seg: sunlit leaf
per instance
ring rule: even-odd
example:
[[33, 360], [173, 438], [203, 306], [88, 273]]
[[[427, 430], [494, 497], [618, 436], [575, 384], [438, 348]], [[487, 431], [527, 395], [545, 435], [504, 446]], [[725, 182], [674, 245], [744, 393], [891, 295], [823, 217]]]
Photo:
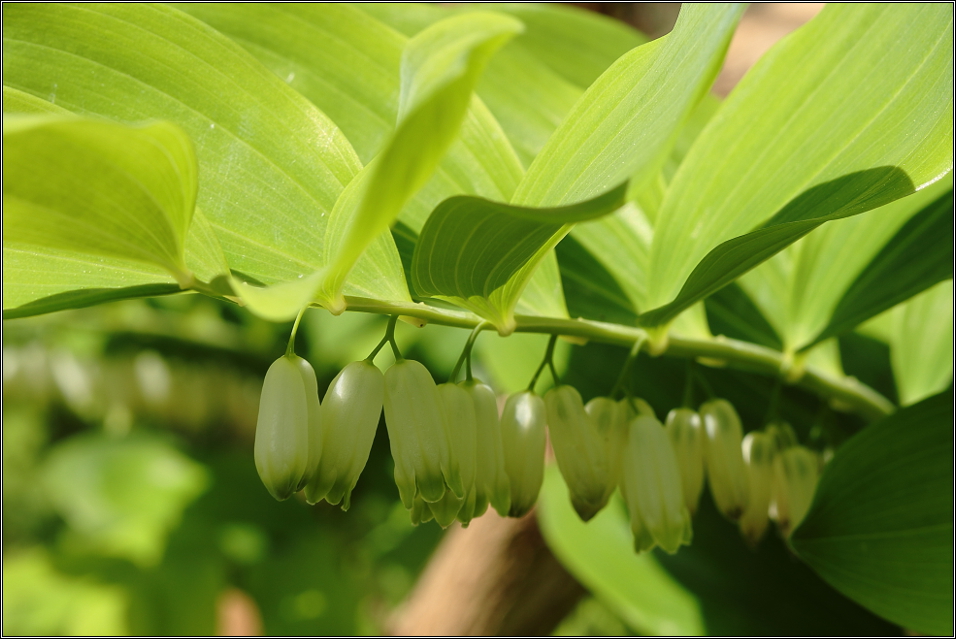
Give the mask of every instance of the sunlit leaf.
[[491, 13], [473, 13], [439, 22], [418, 34], [407, 43], [402, 60], [402, 88], [400, 96], [397, 128], [383, 150], [361, 173], [339, 201], [332, 214], [325, 241], [329, 269], [320, 296], [335, 306], [346, 276], [369, 242], [388, 228], [408, 201], [429, 179], [458, 132], [467, 111], [474, 86], [490, 56], [523, 27], [512, 18]]
[[[701, 9], [690, 7], [668, 38], [637, 48], [620, 59], [584, 95], [535, 160], [515, 194], [512, 202], [526, 207], [544, 207], [541, 217], [555, 219], [555, 207], [609, 197], [617, 185], [636, 173], [641, 181], [659, 169], [685, 117], [712, 81], [741, 10], [721, 6]], [[587, 215], [570, 215], [566, 222], [533, 226], [497, 216], [475, 215], [463, 205], [477, 200], [456, 200], [452, 206], [443, 205], [430, 218], [429, 227], [434, 236], [426, 249], [421, 240], [413, 266], [413, 284], [419, 293], [452, 299], [492, 321], [504, 335], [513, 330], [513, 313], [519, 296], [529, 284], [530, 274], [551, 248], [567, 234], [573, 222], [598, 216], [593, 212]], [[456, 253], [466, 241], [474, 248], [470, 257], [461, 259]], [[488, 249], [499, 250], [500, 259], [485, 260]], [[539, 297], [547, 298], [553, 292], [529, 289]], [[658, 90], [667, 69], [667, 91]], [[434, 254], [435, 245], [441, 245], [444, 256]], [[462, 221], [452, 227], [448, 221], [454, 217]]]
[[16, 5], [4, 8], [4, 83], [81, 115], [98, 115], [130, 124], [160, 118], [180, 125], [195, 145], [200, 167], [198, 202], [220, 242], [231, 268], [265, 284], [291, 280], [322, 267], [326, 219], [343, 187], [362, 166], [346, 139], [327, 117], [230, 40], [195, 19], [169, 7], [138, 5]]
[[663, 205], [651, 255], [650, 311], [641, 318], [647, 326], [665, 324], [684, 307], [708, 295], [812, 230], [823, 221], [864, 212], [909, 194], [937, 180], [952, 168], [952, 10], [942, 5], [831, 5], [810, 23], [772, 48], [744, 78], [697, 140], [674, 179]]
[[[180, 7], [228, 35], [339, 123], [363, 159], [371, 159], [394, 133], [398, 110], [401, 56], [408, 39], [374, 19], [358, 8], [341, 5], [197, 5]], [[414, 239], [431, 210], [444, 198], [465, 192], [507, 201], [522, 173], [521, 165], [493, 117], [479, 100], [472, 100], [459, 134], [430, 179], [402, 209], [397, 237]], [[365, 251], [346, 280], [345, 294], [386, 299], [407, 299], [391, 239], [377, 238]], [[362, 192], [355, 186], [338, 204], [344, 209], [354, 209]], [[436, 20], [450, 15], [438, 8]], [[354, 60], [364, 60], [360, 69], [356, 69]], [[407, 7], [412, 14], [417, 7]]]
[[[92, 254], [85, 242], [75, 251], [21, 242], [12, 237], [5, 239], [3, 248], [4, 270], [3, 304], [5, 318], [23, 317], [72, 308], [78, 308], [120, 299], [170, 294], [181, 291], [173, 276], [166, 268], [140, 261]], [[229, 271], [217, 239], [208, 222], [199, 209], [194, 209], [184, 245], [185, 266], [201, 281], [208, 282]], [[26, 93], [3, 86], [3, 108], [6, 113], [71, 115], [66, 109]], [[102, 174], [95, 174], [94, 179], [83, 184], [83, 188], [99, 187]], [[145, 183], [155, 182], [162, 174], [146, 176]], [[170, 168], [165, 155], [156, 166]], [[71, 198], [80, 192], [70, 192]], [[88, 200], [80, 204], [87, 206]]]
[[171, 273], [186, 287], [192, 278], [185, 264], [184, 245], [196, 201], [197, 165], [191, 142], [179, 128], [166, 123], [132, 127], [63, 116], [11, 115], [4, 118], [3, 243], [82, 252], [158, 265]]
[[838, 450], [822, 476], [809, 514], [790, 539], [795, 552], [828, 582], [869, 609], [909, 629], [928, 634], [951, 635], [953, 628], [953, 502], [952, 393], [946, 392], [904, 409], [856, 435]]
[[587, 201], [563, 207], [537, 208], [514, 206], [467, 196], [458, 196], [445, 201], [435, 210], [422, 230], [412, 264], [412, 281], [417, 293], [450, 301], [474, 311], [492, 322], [503, 335], [514, 331], [514, 308], [535, 267], [541, 259], [567, 232], [571, 224], [607, 214], [623, 205], [626, 183], [609, 192]]

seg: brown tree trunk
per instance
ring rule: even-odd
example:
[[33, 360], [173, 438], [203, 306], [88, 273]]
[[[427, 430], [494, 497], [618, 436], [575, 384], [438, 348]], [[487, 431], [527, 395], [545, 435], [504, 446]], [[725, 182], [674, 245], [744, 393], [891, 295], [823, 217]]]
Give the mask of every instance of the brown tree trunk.
[[562, 566], [547, 547], [538, 528], [534, 513], [520, 519], [506, 519], [490, 511], [465, 529], [457, 525], [448, 532], [438, 547], [408, 600], [394, 615], [390, 630], [392, 635], [547, 635], [554, 629], [586, 591]]

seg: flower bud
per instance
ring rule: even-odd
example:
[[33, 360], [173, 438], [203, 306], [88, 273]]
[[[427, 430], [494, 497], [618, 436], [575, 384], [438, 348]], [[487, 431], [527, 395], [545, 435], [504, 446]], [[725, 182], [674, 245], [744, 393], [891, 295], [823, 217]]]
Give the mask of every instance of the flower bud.
[[668, 553], [674, 554], [681, 545], [689, 544], [692, 538], [692, 531], [690, 515], [684, 503], [680, 475], [675, 455], [663, 426], [656, 418], [641, 414], [630, 421], [628, 440], [623, 462], [621, 489], [631, 515], [632, 530], [635, 537], [635, 549], [640, 552], [659, 544]]
[[469, 380], [459, 384], [471, 397], [475, 408], [476, 424], [476, 461], [475, 494], [474, 517], [479, 517], [484, 513], [489, 502], [501, 516], [506, 516], [510, 508], [510, 487], [508, 477], [505, 471], [500, 421], [495, 393], [490, 387], [476, 380]]
[[260, 478], [272, 496], [279, 500], [286, 499], [296, 492], [307, 476], [311, 456], [321, 452], [320, 435], [314, 451], [310, 451], [310, 425], [320, 434], [320, 413], [314, 372], [308, 362], [292, 354], [281, 357], [270, 366], [264, 379], [259, 407], [254, 448], [254, 459]]
[[512, 517], [521, 517], [531, 510], [537, 500], [543, 481], [544, 472], [545, 432], [546, 411], [544, 401], [530, 390], [511, 395], [507, 400], [501, 418], [501, 430], [505, 469], [510, 485], [510, 509], [508, 514]]
[[350, 362], [335, 378], [326, 393], [322, 408], [323, 422], [323, 438], [321, 458], [314, 470], [305, 491], [307, 501], [312, 505], [324, 498], [331, 504], [342, 504], [342, 509], [347, 511], [350, 506], [350, 496], [367, 462], [381, 415], [384, 396], [384, 377], [381, 371], [369, 361]]
[[611, 480], [611, 464], [608, 453], [606, 438], [599, 433], [585, 411], [580, 394], [572, 386], [562, 385], [549, 390], [544, 397], [549, 431], [556, 461], [568, 487], [572, 504], [581, 519], [587, 521], [605, 506], [615, 484]]
[[410, 360], [401, 360], [388, 369], [384, 377], [385, 386], [384, 409], [391, 450], [395, 465], [395, 478], [403, 504], [408, 509], [412, 509], [416, 495], [420, 495], [424, 501], [431, 503], [439, 501], [448, 487], [458, 497], [465, 496], [457, 463], [452, 457], [450, 444], [446, 433], [444, 411], [432, 376], [421, 363]]
[[672, 409], [667, 416], [665, 428], [676, 457], [680, 473], [684, 503], [691, 514], [696, 512], [703, 486], [704, 474], [704, 435], [700, 417], [695, 411], [686, 408]]
[[769, 521], [769, 509], [774, 478], [774, 463], [777, 456], [777, 446], [772, 434], [764, 432], [750, 432], [742, 440], [742, 451], [748, 474], [750, 490], [748, 506], [739, 521], [741, 531], [746, 540], [754, 547], [765, 534]]
[[819, 476], [820, 463], [818, 454], [804, 446], [796, 445], [779, 453], [774, 464], [774, 479], [772, 493], [773, 506], [771, 510], [776, 519], [778, 528], [782, 536], [787, 537], [797, 528], [809, 510]]
[[733, 406], [725, 400], [715, 399], [704, 403], [699, 412], [702, 418], [706, 437], [704, 449], [706, 470], [711, 492], [718, 509], [727, 517], [733, 520], [738, 519], [746, 510], [749, 497], [749, 483], [741, 449], [743, 435], [741, 423]]

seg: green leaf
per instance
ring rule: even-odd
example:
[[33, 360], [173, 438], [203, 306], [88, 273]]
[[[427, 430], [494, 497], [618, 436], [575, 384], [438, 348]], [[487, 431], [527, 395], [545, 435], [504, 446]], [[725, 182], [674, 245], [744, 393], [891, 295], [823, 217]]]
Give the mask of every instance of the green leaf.
[[796, 553], [833, 586], [881, 616], [921, 633], [945, 635], [953, 633], [953, 517], [952, 392], [946, 392], [905, 409], [862, 431], [841, 447], [825, 469], [808, 515], [790, 541]]
[[590, 199], [629, 179], [640, 185], [660, 169], [667, 157], [688, 114], [708, 89], [719, 69], [729, 41], [743, 8], [723, 5], [685, 5], [673, 31], [665, 37], [634, 49], [617, 60], [587, 91], [535, 159], [513, 197], [512, 203], [527, 206], [554, 206]]
[[129, 124], [162, 117], [182, 127], [195, 144], [201, 175], [197, 200], [219, 241], [231, 267], [264, 284], [292, 280], [323, 266], [325, 229], [329, 213], [342, 189], [362, 166], [344, 136], [325, 115], [234, 43], [201, 22], [169, 7], [138, 5], [17, 5], [4, 8], [4, 81], [13, 88], [47, 100], [81, 115], [97, 115]]
[[782, 350], [782, 343], [775, 330], [744, 290], [734, 282], [706, 299], [705, 304], [709, 324], [715, 334], [756, 343], [777, 350]]
[[194, 150], [187, 136], [177, 127], [166, 122], [134, 127], [56, 115], [12, 115], [4, 117], [3, 138], [4, 169], [3, 174], [3, 243], [61, 249], [154, 264], [168, 270], [185, 288], [192, 278], [185, 264], [185, 241], [193, 213], [197, 186], [197, 168]]
[[[529, 210], [510, 220], [499, 213], [514, 213], [519, 210], [476, 200], [458, 200], [435, 211], [426, 226], [430, 236], [426, 247], [424, 229], [412, 268], [413, 285], [418, 293], [456, 302], [492, 321], [503, 335], [513, 331], [513, 313], [519, 297], [527, 286], [533, 298], [546, 299], [554, 293], [528, 284], [535, 267], [569, 231], [571, 223], [598, 216], [595, 212], [555, 220], [556, 207], [576, 202], [585, 207], [611, 197], [613, 189], [635, 173], [641, 181], [659, 169], [676, 138], [680, 125], [712, 80], [742, 9], [719, 7], [689, 7], [670, 37], [638, 48], [622, 57], [587, 91], [532, 164], [511, 202]], [[533, 216], [529, 208], [538, 206], [549, 223], [544, 225], [516, 218]], [[484, 252], [498, 250], [493, 261]], [[666, 75], [667, 90], [658, 90]], [[488, 212], [477, 214], [472, 211], [480, 206]]]
[[[334, 119], [354, 144], [361, 158], [370, 160], [393, 135], [397, 116], [401, 58], [407, 39], [357, 8], [341, 5], [206, 5], [185, 5], [181, 8], [228, 35]], [[442, 200], [461, 192], [508, 200], [522, 173], [521, 165], [493, 117], [480, 101], [473, 99], [459, 134], [426, 185], [412, 199], [400, 213], [401, 227], [412, 240], [433, 208]], [[368, 247], [347, 279], [345, 294], [384, 299], [407, 299], [408, 295], [390, 238], [378, 238]], [[339, 207], [355, 209], [360, 191], [354, 190], [338, 202]], [[438, 17], [447, 17], [448, 12], [438, 9]], [[355, 60], [364, 61], [356, 69]]]
[[[145, 263], [94, 255], [84, 250], [79, 252], [20, 244], [15, 241], [5, 241], [3, 249], [4, 271], [3, 304], [5, 318], [9, 319], [89, 306], [122, 299], [172, 294], [182, 290], [168, 271], [163, 268]], [[229, 268], [212, 228], [200, 210], [195, 208], [185, 243], [185, 260], [187, 268], [200, 280], [208, 282], [227, 272]], [[3, 111], [7, 113], [71, 115], [68, 110], [31, 95], [4, 85], [3, 90]]]
[[626, 183], [591, 200], [563, 207], [535, 208], [509, 205], [469, 196], [459, 196], [448, 199], [436, 208], [423, 229], [412, 261], [412, 283], [418, 293], [452, 302], [473, 311], [492, 322], [503, 336], [509, 334], [515, 329], [514, 308], [535, 267], [544, 256], [567, 232], [571, 224], [607, 214], [623, 205]]
[[896, 5], [830, 5], [808, 25], [779, 43], [758, 62], [729, 97], [695, 143], [673, 181], [664, 202], [651, 253], [650, 312], [641, 317], [644, 326], [664, 325], [685, 307], [706, 296], [790, 244], [826, 220], [864, 212], [914, 192], [942, 177], [952, 166], [952, 10], [941, 5]]
[[857, 216], [833, 221], [816, 229], [742, 277], [739, 282], [757, 302], [772, 321], [783, 339], [785, 351], [792, 352], [807, 348], [816, 342], [815, 338], [825, 327], [839, 301], [854, 280], [866, 267], [907, 220], [948, 186], [947, 181], [942, 181], [917, 193], [879, 208], [866, 216]]
[[953, 281], [949, 279], [936, 285], [862, 325], [858, 330], [886, 342], [890, 348], [890, 359], [901, 405], [909, 405], [941, 391], [951, 384], [953, 377]]
[[819, 341], [848, 331], [867, 320], [937, 283], [953, 277], [953, 191], [949, 190], [923, 208], [905, 224], [866, 267], [846, 291], [833, 312], [827, 326], [814, 341]]
[[634, 48], [647, 42], [646, 36], [618, 20], [567, 5], [510, 3], [506, 4], [478, 5], [486, 8], [508, 13], [521, 20], [527, 26], [527, 31], [518, 41], [523, 48], [569, 82], [583, 89], [588, 87], [618, 58]]
[[473, 89], [490, 56], [523, 27], [514, 18], [490, 13], [474, 13], [444, 20], [421, 32], [408, 42], [402, 58], [402, 90], [400, 96], [397, 129], [383, 150], [362, 172], [342, 196], [333, 211], [325, 239], [329, 270], [319, 296], [335, 309], [346, 276], [370, 241], [387, 230], [407, 202], [429, 179], [457, 134], [468, 108]]

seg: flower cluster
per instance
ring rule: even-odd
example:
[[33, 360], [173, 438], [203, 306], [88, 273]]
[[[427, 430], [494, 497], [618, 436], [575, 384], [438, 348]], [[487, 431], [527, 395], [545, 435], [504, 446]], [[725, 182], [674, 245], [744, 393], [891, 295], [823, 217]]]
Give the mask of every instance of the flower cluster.
[[309, 504], [324, 500], [348, 509], [351, 493], [366, 463], [383, 407], [400, 497], [415, 524], [433, 519], [446, 528], [456, 520], [465, 525], [491, 507], [503, 516], [523, 517], [536, 502], [543, 480], [547, 429], [557, 465], [566, 482], [574, 508], [585, 522], [603, 509], [619, 487], [629, 510], [636, 549], [640, 552], [659, 546], [671, 554], [692, 539], [691, 517], [696, 510], [706, 480], [718, 510], [738, 523], [745, 538], [754, 545], [765, 533], [772, 518], [786, 537], [799, 523], [809, 509], [820, 468], [819, 455], [798, 444], [792, 429], [780, 421], [744, 436], [739, 417], [730, 402], [717, 398], [706, 402], [696, 411], [686, 407], [671, 410], [663, 425], [645, 400], [631, 397], [617, 401], [601, 396], [585, 404], [575, 388], [561, 384], [540, 397], [530, 390], [510, 395], [500, 416], [494, 391], [476, 379], [438, 385], [420, 362], [400, 359], [383, 374], [370, 360], [352, 363], [338, 373], [320, 406], [315, 375], [309, 363], [291, 353], [279, 358], [267, 372], [262, 392], [254, 455], [261, 479], [274, 497], [284, 500], [302, 488]]

